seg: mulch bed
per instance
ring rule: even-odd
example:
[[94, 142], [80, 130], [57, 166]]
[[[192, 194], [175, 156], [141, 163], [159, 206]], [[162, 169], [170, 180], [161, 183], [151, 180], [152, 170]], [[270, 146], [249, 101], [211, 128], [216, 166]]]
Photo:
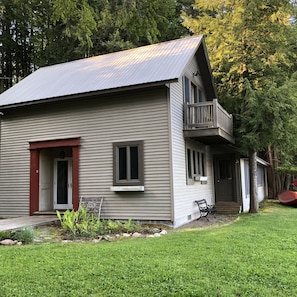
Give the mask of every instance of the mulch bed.
[[238, 217], [238, 215], [222, 215], [216, 214], [215, 217], [213, 215], [209, 215], [206, 219], [206, 217], [203, 217], [197, 220], [195, 220], [178, 228], [179, 229], [187, 229], [202, 228], [206, 228], [216, 226], [218, 226], [234, 222]]

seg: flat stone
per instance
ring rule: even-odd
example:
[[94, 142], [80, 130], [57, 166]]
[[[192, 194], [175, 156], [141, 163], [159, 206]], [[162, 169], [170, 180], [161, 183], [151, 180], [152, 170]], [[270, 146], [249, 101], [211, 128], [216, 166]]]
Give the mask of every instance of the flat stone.
[[0, 244], [3, 245], [9, 246], [14, 245], [18, 242], [13, 241], [15, 240], [9, 239], [5, 239], [1, 241], [0, 240]]
[[132, 237], [137, 237], [135, 238], [139, 237], [142, 237], [142, 234], [137, 232], [134, 232], [132, 235]]

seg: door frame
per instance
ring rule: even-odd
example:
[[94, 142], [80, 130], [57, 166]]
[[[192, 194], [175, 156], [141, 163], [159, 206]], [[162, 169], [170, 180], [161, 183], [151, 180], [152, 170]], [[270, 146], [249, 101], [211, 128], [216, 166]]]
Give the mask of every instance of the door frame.
[[68, 147], [72, 148], [72, 197], [73, 209], [77, 210], [79, 206], [79, 157], [80, 137], [76, 137], [74, 138], [60, 139], [39, 141], [35, 141], [29, 142], [30, 158], [30, 189], [29, 214], [32, 215], [39, 210], [39, 174], [40, 150], [43, 149], [55, 148], [64, 147]]
[[[53, 175], [54, 173], [53, 180], [53, 206], [54, 210], [59, 209], [57, 210], [66, 209], [71, 209], [73, 208], [72, 199], [72, 157], [68, 157], [66, 158], [54, 158], [54, 166]], [[58, 204], [57, 189], [58, 165], [57, 167], [58, 161], [67, 161], [67, 173], [68, 171], [67, 178], [67, 204]]]

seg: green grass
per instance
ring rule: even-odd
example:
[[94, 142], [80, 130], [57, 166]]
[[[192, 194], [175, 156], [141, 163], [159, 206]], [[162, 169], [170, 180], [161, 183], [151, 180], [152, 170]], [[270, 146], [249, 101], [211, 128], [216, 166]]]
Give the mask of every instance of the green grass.
[[25, 297], [30, 296], [64, 296], [135, 296], [196, 296], [236, 297], [269, 296], [297, 296], [296, 272], [297, 268], [297, 208], [285, 207], [271, 202], [266, 204], [258, 215], [241, 215], [237, 221], [229, 225], [201, 230], [180, 230], [159, 238], [142, 238], [100, 243], [60, 243], [5, 247], [0, 247], [0, 274], [1, 296]]

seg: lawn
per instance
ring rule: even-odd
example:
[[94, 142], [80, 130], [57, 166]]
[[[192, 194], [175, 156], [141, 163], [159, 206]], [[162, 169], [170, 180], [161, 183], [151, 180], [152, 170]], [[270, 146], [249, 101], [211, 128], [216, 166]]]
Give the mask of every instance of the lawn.
[[270, 297], [279, 296], [297, 296], [296, 272], [297, 268], [297, 243], [296, 228], [297, 208], [284, 207], [274, 202], [267, 202], [257, 215], [241, 215], [234, 223], [218, 227], [204, 229], [178, 230], [160, 238], [143, 238], [127, 239], [114, 242], [86, 243], [63, 243], [41, 244], [7, 247], [0, 247], [0, 296], [18, 297], [35, 296], [64, 296], [147, 296], [223, 296], [227, 297], [234, 296], [264, 296]]

